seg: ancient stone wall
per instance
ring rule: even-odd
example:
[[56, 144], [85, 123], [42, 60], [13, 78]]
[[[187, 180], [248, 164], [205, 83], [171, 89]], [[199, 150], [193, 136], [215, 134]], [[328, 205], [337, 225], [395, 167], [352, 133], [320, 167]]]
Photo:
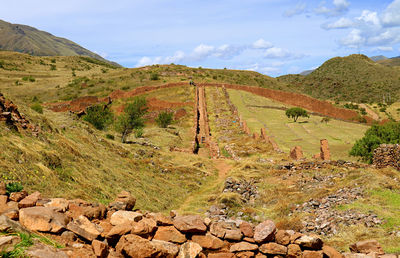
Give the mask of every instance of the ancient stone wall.
[[392, 167], [398, 170], [400, 170], [400, 145], [398, 144], [381, 144], [379, 147], [374, 150], [373, 159], [373, 163], [377, 168]]

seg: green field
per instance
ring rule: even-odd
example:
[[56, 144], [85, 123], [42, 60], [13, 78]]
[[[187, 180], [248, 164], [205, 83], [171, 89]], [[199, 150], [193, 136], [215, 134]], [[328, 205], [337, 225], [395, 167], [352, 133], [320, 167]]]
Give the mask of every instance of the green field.
[[[311, 115], [310, 118], [300, 118], [297, 123], [285, 116], [285, 111], [271, 108], [269, 107], [285, 107], [284, 104], [259, 96], [246, 92], [234, 90], [228, 90], [231, 100], [237, 107], [242, 118], [246, 120], [252, 132], [259, 132], [261, 127], [265, 127], [268, 135], [272, 136], [283, 151], [288, 152], [292, 147], [297, 145], [301, 146], [306, 157], [310, 157], [319, 152], [319, 141], [322, 139], [327, 139], [329, 143], [333, 159], [343, 159], [348, 160], [353, 158], [348, 156], [349, 151], [357, 139], [361, 138], [368, 127], [360, 124], [345, 122], [333, 119], [327, 123], [321, 123], [322, 117]], [[253, 107], [255, 106], [265, 106], [263, 107]]]

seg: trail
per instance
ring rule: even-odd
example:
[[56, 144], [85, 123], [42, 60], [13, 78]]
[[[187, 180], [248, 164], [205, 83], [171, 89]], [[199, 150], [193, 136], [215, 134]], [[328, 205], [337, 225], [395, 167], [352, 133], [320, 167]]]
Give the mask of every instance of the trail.
[[214, 165], [217, 169], [218, 171], [218, 175], [219, 179], [223, 179], [227, 177], [228, 173], [232, 168], [232, 166], [225, 161], [227, 160], [221, 159], [217, 159], [219, 160], [214, 160]]

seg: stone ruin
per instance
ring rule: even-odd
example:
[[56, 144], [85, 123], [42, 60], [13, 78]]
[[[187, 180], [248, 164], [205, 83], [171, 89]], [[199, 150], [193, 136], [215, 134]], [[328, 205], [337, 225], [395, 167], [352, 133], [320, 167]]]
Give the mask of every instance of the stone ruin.
[[271, 137], [266, 134], [266, 130], [265, 128], [261, 128], [260, 133], [260, 135], [261, 139], [262, 139], [272, 145], [272, 146], [274, 150], [275, 151], [279, 153], [282, 153], [281, 149], [279, 147], [272, 137]]
[[10, 100], [6, 100], [2, 93], [0, 93], [0, 121], [3, 121], [8, 125], [18, 130], [18, 131], [23, 130], [30, 130], [34, 136], [38, 136], [39, 132], [39, 128], [36, 126], [32, 124], [18, 111], [18, 107], [11, 101]]
[[290, 158], [294, 160], [300, 160], [304, 158], [303, 153], [301, 146], [297, 146], [293, 147], [290, 151]]
[[324, 139], [320, 140], [320, 153], [313, 155], [313, 158], [318, 160], [322, 160], [326, 161], [331, 159], [330, 151], [328, 141], [327, 139]]
[[373, 164], [378, 168], [392, 167], [398, 170], [400, 170], [400, 145], [398, 144], [381, 144], [379, 147], [374, 150], [373, 159]]

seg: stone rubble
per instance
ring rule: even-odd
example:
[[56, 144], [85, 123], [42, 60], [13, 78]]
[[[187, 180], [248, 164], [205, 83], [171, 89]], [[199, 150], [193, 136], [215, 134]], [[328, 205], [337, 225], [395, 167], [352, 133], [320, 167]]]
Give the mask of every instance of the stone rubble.
[[392, 167], [398, 170], [400, 170], [400, 145], [398, 144], [381, 144], [379, 147], [374, 150], [373, 159], [373, 163], [377, 169], [378, 168]]
[[259, 197], [259, 195], [256, 184], [258, 182], [254, 180], [247, 181], [245, 180], [237, 181], [230, 177], [229, 177], [225, 180], [225, 184], [223, 192], [234, 192], [240, 194], [244, 202], [250, 202], [252, 199], [253, 201]]

